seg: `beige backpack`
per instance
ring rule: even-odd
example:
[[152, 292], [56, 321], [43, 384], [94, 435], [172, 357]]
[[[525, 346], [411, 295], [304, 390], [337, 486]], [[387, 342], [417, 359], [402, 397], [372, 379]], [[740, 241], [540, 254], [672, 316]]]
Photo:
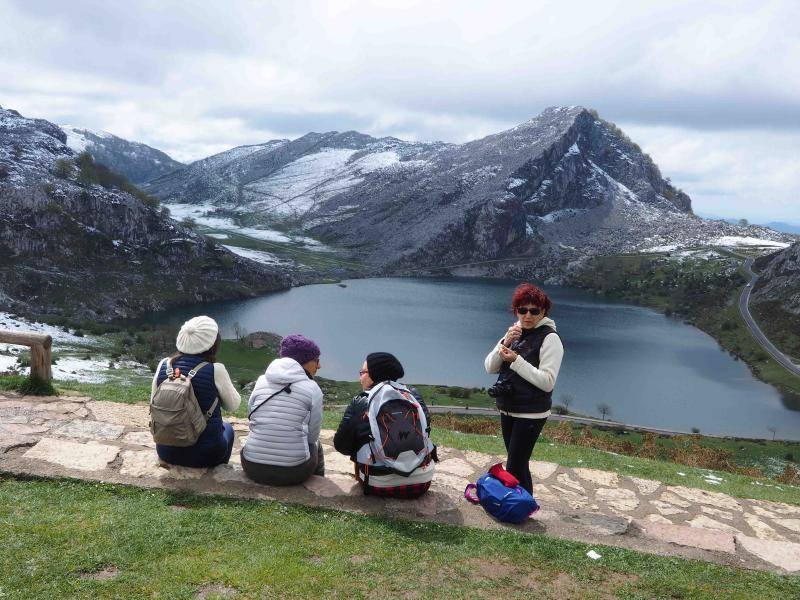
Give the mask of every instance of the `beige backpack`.
[[167, 377], [158, 387], [150, 402], [150, 430], [156, 443], [162, 445], [185, 447], [194, 445], [205, 428], [218, 403], [217, 397], [207, 412], [203, 412], [199, 405], [191, 383], [192, 378], [209, 363], [203, 362], [194, 367], [187, 375], [176, 375], [171, 363], [171, 359], [167, 359], [166, 368]]

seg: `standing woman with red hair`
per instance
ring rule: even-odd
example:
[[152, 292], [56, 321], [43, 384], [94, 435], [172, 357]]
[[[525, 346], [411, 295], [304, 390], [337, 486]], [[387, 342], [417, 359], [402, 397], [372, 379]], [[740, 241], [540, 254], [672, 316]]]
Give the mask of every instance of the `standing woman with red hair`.
[[506, 469], [518, 479], [522, 487], [532, 493], [532, 481], [529, 463], [535, 444], [550, 413], [552, 402], [552, 394], [564, 354], [562, 342], [556, 330], [556, 324], [548, 315], [552, 306], [551, 300], [541, 289], [529, 283], [523, 283], [516, 288], [512, 300], [512, 309], [519, 320], [508, 329], [504, 336], [486, 357], [485, 368], [488, 373], [499, 373], [498, 381], [487, 391], [495, 398], [501, 418], [502, 435], [507, 452]]

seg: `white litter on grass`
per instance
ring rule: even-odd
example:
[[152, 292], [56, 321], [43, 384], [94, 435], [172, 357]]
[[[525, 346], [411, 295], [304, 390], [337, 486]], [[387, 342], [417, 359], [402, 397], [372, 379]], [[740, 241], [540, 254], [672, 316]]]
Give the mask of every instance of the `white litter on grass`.
[[594, 560], [597, 560], [601, 558], [601, 555], [595, 551], [593, 550], [589, 550], [591, 551], [587, 552], [586, 556]]
[[684, 477], [687, 475], [683, 472], [677, 472], [677, 475]]
[[716, 480], [705, 479], [704, 481], [709, 484], [716, 485], [720, 485], [721, 482]]

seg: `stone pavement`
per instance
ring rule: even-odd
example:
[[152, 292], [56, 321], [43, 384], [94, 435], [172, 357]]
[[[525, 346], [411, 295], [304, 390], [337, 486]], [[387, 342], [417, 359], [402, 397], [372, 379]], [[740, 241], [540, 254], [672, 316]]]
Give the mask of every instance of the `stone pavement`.
[[766, 569], [781, 573], [800, 573], [800, 505], [734, 498], [725, 494], [630, 477], [593, 469], [565, 468], [551, 462], [531, 462], [536, 482], [534, 493], [543, 508], [523, 526], [500, 525], [461, 497], [465, 486], [503, 457], [440, 447], [440, 462], [430, 491], [418, 501], [388, 500], [364, 496], [352, 475], [352, 462], [331, 448], [332, 431], [323, 430], [326, 465], [326, 477], [313, 477], [302, 486], [281, 488], [263, 486], [250, 482], [244, 475], [237, 455], [247, 435], [247, 420], [231, 419], [237, 435], [231, 463], [211, 469], [191, 469], [160, 464], [148, 429], [147, 404], [132, 405], [97, 401], [77, 396], [38, 398], [0, 391], [0, 472], [81, 479], [297, 503], [368, 514], [489, 528], [509, 528], [591, 543], [623, 547], [658, 554], [700, 559], [727, 565]]

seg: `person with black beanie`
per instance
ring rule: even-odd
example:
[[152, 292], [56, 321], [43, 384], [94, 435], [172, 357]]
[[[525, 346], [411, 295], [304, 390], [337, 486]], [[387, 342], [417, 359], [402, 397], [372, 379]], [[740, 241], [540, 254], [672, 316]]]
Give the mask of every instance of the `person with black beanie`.
[[[417, 498], [429, 489], [433, 475], [435, 455], [434, 451], [432, 460], [420, 466], [407, 478], [376, 466], [369, 467], [369, 484], [365, 484], [367, 468], [357, 461], [357, 452], [371, 440], [371, 430], [367, 413], [369, 406], [369, 392], [378, 384], [385, 382], [395, 382], [404, 376], [404, 369], [398, 359], [392, 354], [385, 352], [376, 352], [368, 354], [359, 372], [359, 380], [363, 390], [354, 397], [346, 409], [343, 417], [334, 437], [334, 446], [337, 451], [350, 457], [355, 465], [356, 476], [364, 487], [365, 493], [384, 497], [405, 498]], [[430, 427], [430, 412], [416, 389], [409, 386], [409, 390], [420, 404]]]

